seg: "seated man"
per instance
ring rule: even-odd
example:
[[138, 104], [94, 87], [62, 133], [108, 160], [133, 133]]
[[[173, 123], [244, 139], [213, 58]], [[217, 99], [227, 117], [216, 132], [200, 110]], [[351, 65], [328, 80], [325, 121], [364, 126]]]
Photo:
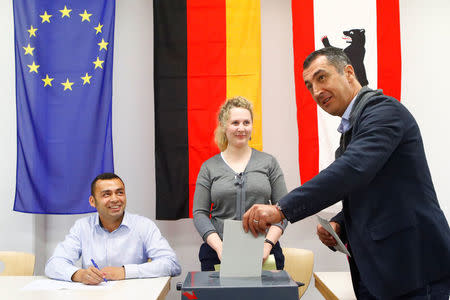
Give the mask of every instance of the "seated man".
[[[106, 280], [120, 280], [124, 279], [166, 276], [178, 276], [182, 271], [174, 252], [151, 219], [125, 212], [126, 200], [124, 183], [117, 175], [110, 173], [105, 173], [96, 177], [91, 185], [91, 195], [89, 199], [90, 205], [96, 208], [99, 213], [77, 220], [64, 241], [58, 244], [53, 255], [48, 261], [45, 268], [45, 274], [49, 277], [54, 279], [78, 282], [94, 285]], [[82, 256], [82, 269], [74, 265]], [[151, 262], [147, 262], [150, 257]], [[93, 262], [97, 264], [97, 268]]]

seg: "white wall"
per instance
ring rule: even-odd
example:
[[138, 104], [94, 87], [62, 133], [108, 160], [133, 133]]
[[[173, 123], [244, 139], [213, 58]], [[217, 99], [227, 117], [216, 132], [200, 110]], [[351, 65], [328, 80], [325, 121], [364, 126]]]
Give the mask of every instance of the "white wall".
[[[116, 172], [126, 181], [129, 210], [155, 219], [154, 137], [153, 84], [153, 24], [152, 1], [146, 0], [122, 1], [117, 1], [115, 47], [113, 110], [113, 134]], [[445, 89], [450, 68], [448, 56], [450, 24], [450, 3], [446, 0], [423, 1], [419, 0], [401, 0], [402, 52], [403, 69], [402, 80], [404, 102], [415, 116], [421, 127], [428, 159], [437, 193], [446, 216], [450, 218], [450, 189], [445, 173], [450, 167], [447, 151], [449, 147], [447, 113], [450, 108], [449, 96]], [[0, 204], [0, 249], [34, 252], [37, 256], [36, 274], [43, 275], [43, 267], [58, 241], [62, 240], [77, 216], [50, 216], [21, 214], [12, 211], [15, 185], [16, 145], [16, 133], [12, 1], [1, 1], [0, 6], [0, 63], [0, 93], [2, 97], [0, 115], [0, 136], [2, 143], [0, 151], [0, 194], [4, 197]], [[296, 115], [293, 70], [291, 20], [291, 0], [261, 0], [262, 38], [262, 85], [264, 150], [277, 157], [285, 174], [289, 190], [296, 187], [299, 181], [298, 169]], [[315, 252], [315, 271], [337, 271], [348, 270], [344, 255], [334, 254], [320, 244], [315, 235], [316, 222], [312, 217], [290, 225], [282, 238], [282, 246], [306, 248]], [[171, 282], [182, 281], [187, 271], [199, 269], [197, 254], [201, 241], [190, 219], [175, 221], [156, 221], [159, 227], [179, 256], [184, 273]], [[304, 299], [321, 299], [312, 283]], [[179, 294], [173, 284], [168, 299], [180, 299]]]

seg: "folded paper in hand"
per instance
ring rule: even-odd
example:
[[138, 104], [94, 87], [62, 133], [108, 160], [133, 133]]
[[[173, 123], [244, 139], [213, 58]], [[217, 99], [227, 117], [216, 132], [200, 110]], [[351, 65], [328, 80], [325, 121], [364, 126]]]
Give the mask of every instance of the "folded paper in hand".
[[343, 253], [347, 255], [347, 256], [351, 256], [347, 249], [339, 237], [334, 230], [329, 222], [325, 219], [324, 219], [317, 215], [317, 218], [319, 222], [325, 230], [326, 230], [334, 237], [337, 242], [337, 245], [333, 247], [334, 249]]

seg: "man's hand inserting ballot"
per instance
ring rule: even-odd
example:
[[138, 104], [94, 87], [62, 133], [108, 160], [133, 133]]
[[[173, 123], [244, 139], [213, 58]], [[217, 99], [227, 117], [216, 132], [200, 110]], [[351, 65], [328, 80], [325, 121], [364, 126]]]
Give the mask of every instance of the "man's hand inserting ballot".
[[270, 205], [254, 204], [243, 216], [243, 227], [246, 233], [249, 229], [256, 238], [259, 233], [265, 234], [267, 229], [273, 224], [281, 222], [285, 218], [281, 211], [277, 209], [276, 205]]

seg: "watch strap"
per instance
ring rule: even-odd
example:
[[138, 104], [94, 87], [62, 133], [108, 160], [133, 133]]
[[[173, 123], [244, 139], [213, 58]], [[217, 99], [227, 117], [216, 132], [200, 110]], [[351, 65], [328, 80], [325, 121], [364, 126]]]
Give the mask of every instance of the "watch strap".
[[276, 245], [270, 240], [266, 238], [264, 242], [269, 244], [273, 247]]

